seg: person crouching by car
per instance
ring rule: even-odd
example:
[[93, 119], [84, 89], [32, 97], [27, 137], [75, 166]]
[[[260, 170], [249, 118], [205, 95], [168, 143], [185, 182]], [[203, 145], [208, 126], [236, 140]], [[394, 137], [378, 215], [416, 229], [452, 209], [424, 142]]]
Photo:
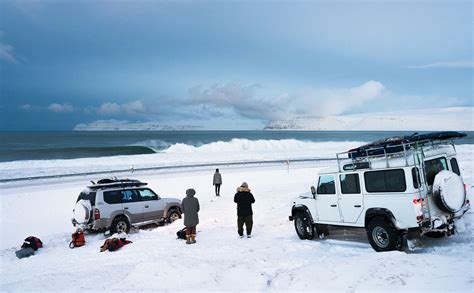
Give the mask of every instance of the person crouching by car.
[[245, 182], [243, 182], [240, 187], [237, 188], [237, 192], [234, 197], [234, 202], [237, 203], [237, 212], [238, 220], [237, 218], [238, 229], [238, 233], [241, 238], [243, 238], [243, 227], [245, 223], [246, 228], [247, 238], [251, 237], [252, 228], [253, 224], [253, 216], [252, 205], [255, 201], [250, 189], [248, 188], [248, 184]]
[[198, 199], [194, 197], [195, 193], [196, 193], [194, 189], [187, 189], [186, 192], [186, 197], [182, 201], [182, 211], [184, 214], [184, 224], [186, 228], [186, 244], [191, 244], [196, 243], [196, 227], [199, 222], [198, 214], [200, 207]]

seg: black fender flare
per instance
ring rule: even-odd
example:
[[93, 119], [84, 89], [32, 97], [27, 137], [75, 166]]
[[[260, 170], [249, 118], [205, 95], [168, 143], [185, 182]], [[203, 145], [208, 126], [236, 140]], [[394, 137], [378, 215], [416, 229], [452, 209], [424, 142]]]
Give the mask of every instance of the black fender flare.
[[366, 228], [368, 224], [373, 218], [378, 217], [384, 218], [390, 222], [393, 226], [394, 228], [398, 228], [396, 226], [396, 221], [395, 217], [391, 211], [385, 208], [370, 208], [366, 211], [365, 216], [365, 220], [364, 225]]
[[290, 221], [293, 220], [294, 216], [298, 213], [306, 213], [308, 216], [312, 224], [313, 223], [314, 223], [311, 213], [308, 208], [304, 205], [294, 205], [292, 208], [291, 214]]

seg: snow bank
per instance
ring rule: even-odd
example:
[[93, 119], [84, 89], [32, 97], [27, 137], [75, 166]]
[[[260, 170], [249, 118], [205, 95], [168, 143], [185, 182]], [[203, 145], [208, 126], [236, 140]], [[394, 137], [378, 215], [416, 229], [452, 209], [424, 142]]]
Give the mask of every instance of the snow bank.
[[[131, 232], [128, 238], [132, 243], [115, 252], [98, 252], [106, 237], [102, 234], [86, 235], [86, 246], [70, 250], [68, 246], [73, 229], [70, 220], [77, 195], [88, 183], [88, 178], [77, 178], [72, 181], [24, 185], [20, 187], [5, 187], [0, 190], [1, 207], [0, 228], [0, 291], [64, 291], [73, 289], [84, 291], [254, 291], [354, 291], [359, 290], [382, 291], [390, 290], [407, 291], [472, 291], [473, 272], [472, 226], [473, 212], [466, 214], [456, 235], [442, 239], [426, 240], [424, 249], [416, 253], [399, 252], [377, 253], [371, 249], [363, 229], [331, 229], [329, 237], [322, 240], [302, 241], [296, 236], [292, 222], [288, 221], [292, 199], [302, 193], [309, 191], [309, 187], [315, 184], [316, 174], [323, 164], [316, 164], [312, 166], [293, 164], [288, 172], [285, 166], [257, 168], [221, 168], [223, 183], [220, 197], [215, 197], [212, 185], [213, 169], [187, 173], [143, 174], [136, 178], [146, 182], [163, 197], [184, 197], [185, 190], [190, 187], [195, 188], [201, 207], [196, 244], [187, 245], [181, 240], [176, 240], [176, 233], [183, 225], [182, 220], [162, 227]], [[254, 206], [254, 230], [252, 239], [239, 239], [236, 230], [236, 211], [233, 197], [236, 187], [243, 181], [247, 181], [256, 199]], [[13, 253], [28, 235], [40, 236], [45, 245], [36, 255], [19, 261]], [[473, 165], [465, 162], [473, 159], [461, 152], [458, 158], [463, 174], [472, 174]], [[464, 178], [472, 193], [473, 180], [469, 175]], [[466, 154], [472, 153], [472, 148]]]

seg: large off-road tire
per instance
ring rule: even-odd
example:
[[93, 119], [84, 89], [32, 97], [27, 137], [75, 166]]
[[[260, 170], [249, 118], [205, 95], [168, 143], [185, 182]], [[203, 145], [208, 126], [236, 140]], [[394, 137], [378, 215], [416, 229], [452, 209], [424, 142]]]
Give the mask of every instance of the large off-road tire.
[[110, 230], [112, 234], [117, 233], [123, 232], [128, 234], [130, 230], [130, 224], [128, 220], [125, 216], [118, 216], [120, 217], [116, 217], [112, 222]]
[[368, 239], [370, 243], [374, 250], [378, 252], [388, 251], [400, 249], [402, 242], [402, 238], [399, 232], [393, 227], [389, 221], [383, 218], [376, 217], [369, 222], [366, 228]]
[[310, 218], [307, 213], [299, 213], [294, 216], [294, 221], [295, 229], [297, 234], [300, 239], [305, 240], [305, 239], [310, 240], [314, 239], [316, 232]]
[[173, 209], [168, 212], [167, 221], [169, 223], [171, 223], [181, 218], [181, 214], [178, 209]]

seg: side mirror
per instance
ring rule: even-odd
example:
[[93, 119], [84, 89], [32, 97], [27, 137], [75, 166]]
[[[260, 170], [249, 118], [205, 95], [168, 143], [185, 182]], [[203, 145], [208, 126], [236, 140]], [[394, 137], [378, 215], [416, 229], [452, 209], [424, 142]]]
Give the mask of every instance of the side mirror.
[[313, 196], [313, 198], [316, 198], [316, 190], [314, 186], [311, 186], [310, 190], [311, 188], [311, 192]]

